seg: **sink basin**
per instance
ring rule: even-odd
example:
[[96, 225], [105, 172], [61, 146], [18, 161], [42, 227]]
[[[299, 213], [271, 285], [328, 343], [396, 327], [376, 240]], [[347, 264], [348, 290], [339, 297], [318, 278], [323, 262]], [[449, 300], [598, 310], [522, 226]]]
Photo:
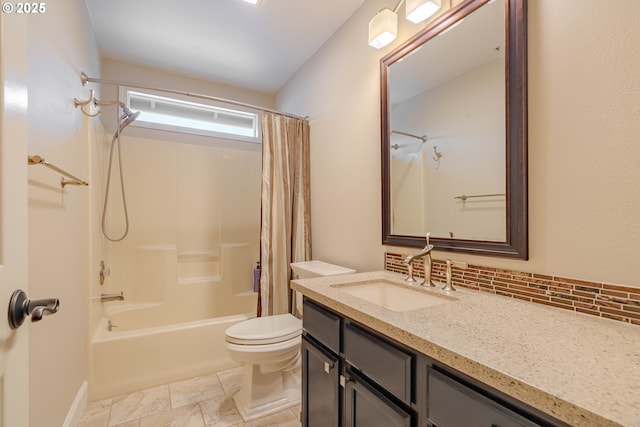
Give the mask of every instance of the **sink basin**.
[[440, 295], [424, 290], [412, 288], [384, 280], [376, 280], [374, 281], [360, 282], [349, 284], [334, 285], [332, 287], [340, 291], [384, 307], [393, 311], [401, 312], [419, 309], [452, 302], [457, 300], [456, 298]]

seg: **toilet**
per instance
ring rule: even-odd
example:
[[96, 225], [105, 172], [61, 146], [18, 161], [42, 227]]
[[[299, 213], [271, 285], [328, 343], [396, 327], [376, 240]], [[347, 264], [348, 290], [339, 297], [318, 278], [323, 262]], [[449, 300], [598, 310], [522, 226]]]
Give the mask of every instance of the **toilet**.
[[[234, 361], [243, 364], [243, 382], [240, 390], [235, 394], [234, 399], [238, 411], [245, 422], [274, 413], [299, 403], [301, 394], [300, 367], [300, 352], [302, 328], [302, 321], [291, 314], [281, 314], [250, 319], [231, 326], [225, 332], [226, 337], [225, 344], [230, 356]], [[291, 263], [295, 278], [305, 278], [354, 273], [354, 270], [318, 261], [309, 261], [298, 263]]]

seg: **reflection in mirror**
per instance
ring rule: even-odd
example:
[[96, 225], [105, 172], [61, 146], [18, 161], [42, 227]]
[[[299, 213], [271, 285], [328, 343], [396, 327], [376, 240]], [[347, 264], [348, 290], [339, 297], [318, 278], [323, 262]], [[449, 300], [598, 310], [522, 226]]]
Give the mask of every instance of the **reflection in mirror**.
[[522, 258], [527, 260], [526, 74], [526, 0], [465, 0], [432, 23], [410, 40], [381, 60], [383, 211], [383, 244], [420, 247], [424, 245], [424, 234], [430, 230], [436, 249]]
[[429, 230], [434, 237], [480, 240], [506, 241], [505, 78], [504, 6], [497, 1], [482, 7], [417, 49], [389, 68], [391, 148], [390, 153], [391, 205], [391, 233], [401, 235], [423, 235]]

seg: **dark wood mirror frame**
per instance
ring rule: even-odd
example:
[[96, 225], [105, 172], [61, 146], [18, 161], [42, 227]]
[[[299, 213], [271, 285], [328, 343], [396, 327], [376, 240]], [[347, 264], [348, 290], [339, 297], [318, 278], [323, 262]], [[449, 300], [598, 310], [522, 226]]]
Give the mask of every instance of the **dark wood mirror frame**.
[[[526, 0], [503, 0], [505, 4], [506, 90], [506, 238], [504, 242], [439, 238], [430, 238], [436, 250], [454, 251], [482, 255], [528, 259], [528, 183], [527, 138], [527, 27]], [[381, 59], [380, 65], [381, 87], [381, 136], [382, 166], [382, 245], [409, 247], [423, 247], [425, 243], [425, 236], [391, 235], [390, 134], [390, 112], [388, 79], [390, 66], [483, 5], [490, 0], [467, 0], [453, 8], [431, 23], [423, 30]]]

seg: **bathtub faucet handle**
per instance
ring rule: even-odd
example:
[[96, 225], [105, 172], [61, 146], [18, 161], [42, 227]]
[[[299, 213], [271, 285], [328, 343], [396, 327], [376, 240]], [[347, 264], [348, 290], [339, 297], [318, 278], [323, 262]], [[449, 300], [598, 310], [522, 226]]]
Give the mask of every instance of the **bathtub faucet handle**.
[[106, 267], [105, 261], [101, 259], [100, 264], [99, 277], [100, 285], [104, 285], [106, 278], [106, 277], [110, 276], [110, 268]]

